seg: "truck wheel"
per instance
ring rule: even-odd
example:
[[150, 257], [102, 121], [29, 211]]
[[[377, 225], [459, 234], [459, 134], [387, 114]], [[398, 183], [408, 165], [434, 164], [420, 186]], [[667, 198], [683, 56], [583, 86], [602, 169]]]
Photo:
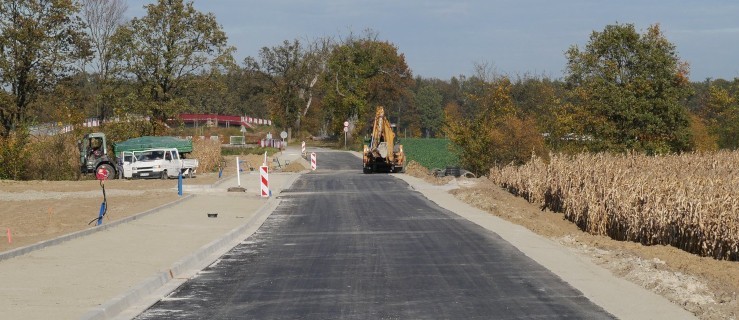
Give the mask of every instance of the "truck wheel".
[[168, 175], [167, 171], [165, 169], [163, 172], [162, 170], [161, 177], [159, 177], [163, 180], [165, 180], [169, 178]]
[[371, 167], [365, 167], [367, 166], [363, 167], [363, 172], [364, 174], [368, 174], [372, 173], [372, 171]]
[[[107, 175], [106, 180], [111, 180], [115, 179], [116, 175], [116, 172], [113, 166], [109, 164], [105, 163], [103, 163], [97, 167], [97, 169], [104, 168], [108, 173], [108, 177]], [[94, 171], [97, 172], [97, 171], [98, 170]]]
[[194, 169], [188, 169], [188, 173], [187, 175], [189, 179], [190, 177], [190, 179], [194, 177], [193, 170]]

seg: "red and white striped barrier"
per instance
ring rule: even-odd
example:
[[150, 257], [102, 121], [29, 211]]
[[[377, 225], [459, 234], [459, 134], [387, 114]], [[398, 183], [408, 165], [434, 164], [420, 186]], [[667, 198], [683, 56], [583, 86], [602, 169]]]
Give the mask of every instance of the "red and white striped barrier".
[[270, 193], [268, 185], [268, 166], [260, 166], [260, 183], [261, 197], [269, 197]]
[[315, 153], [311, 153], [311, 170], [315, 171], [317, 167], [316, 155]]
[[304, 156], [306, 152], [305, 141], [302, 141], [301, 146], [301, 154]]

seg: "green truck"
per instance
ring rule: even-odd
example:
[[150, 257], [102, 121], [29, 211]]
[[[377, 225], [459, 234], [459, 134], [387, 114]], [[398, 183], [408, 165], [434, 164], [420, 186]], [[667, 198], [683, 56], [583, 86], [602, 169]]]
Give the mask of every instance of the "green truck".
[[147, 136], [131, 139], [121, 142], [112, 145], [112, 154], [107, 153], [109, 145], [104, 133], [94, 133], [86, 134], [78, 143], [80, 154], [80, 165], [81, 173], [85, 174], [101, 172], [108, 179], [112, 179], [116, 177], [123, 177], [123, 154], [142, 151], [159, 148], [172, 148], [176, 149], [180, 155], [186, 155], [193, 151], [192, 141], [190, 140], [166, 136]]

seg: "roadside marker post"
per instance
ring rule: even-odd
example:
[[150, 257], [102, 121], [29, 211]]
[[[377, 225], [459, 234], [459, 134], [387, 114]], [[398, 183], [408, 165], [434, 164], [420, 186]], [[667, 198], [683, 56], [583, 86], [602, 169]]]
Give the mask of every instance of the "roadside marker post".
[[181, 196], [183, 195], [183, 181], [182, 172], [180, 172], [178, 176], [178, 195]]
[[311, 170], [315, 171], [317, 167], [317, 162], [316, 155], [315, 153], [311, 153]]
[[240, 166], [239, 157], [236, 157], [236, 164], [237, 178], [237, 182], [239, 188], [240, 186]]
[[103, 220], [103, 218], [106, 212], [107, 207], [105, 201], [101, 203], [101, 205], [98, 218], [97, 221], [97, 226], [101, 225]]
[[110, 173], [105, 167], [99, 167], [96, 173], [96, 177], [99, 181], [103, 194], [103, 201], [100, 208], [99, 214], [96, 225], [98, 226], [102, 225], [103, 221], [103, 217], [104, 217], [107, 211], [107, 198], [104, 185], [105, 180], [107, 179]]
[[303, 157], [305, 156], [306, 152], [305, 141], [302, 141], [301, 146], [301, 153]]
[[268, 175], [268, 166], [260, 166], [260, 187], [261, 197], [268, 197], [271, 195], [271, 191], [269, 190]]

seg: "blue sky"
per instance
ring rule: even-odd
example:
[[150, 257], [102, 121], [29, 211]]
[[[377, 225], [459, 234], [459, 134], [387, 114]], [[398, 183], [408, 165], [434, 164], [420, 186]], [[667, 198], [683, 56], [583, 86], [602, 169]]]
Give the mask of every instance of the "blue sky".
[[[739, 77], [739, 1], [718, 0], [696, 1], [679, 0], [674, 1], [536, 0], [470, 0], [466, 1], [418, 0], [333, 0], [318, 1], [297, 0], [194, 0], [195, 7], [200, 11], [214, 13], [228, 35], [230, 44], [237, 48], [237, 60], [242, 61], [245, 56], [257, 56], [260, 48], [278, 45], [284, 40], [345, 36], [350, 32], [359, 33], [369, 28], [378, 33], [380, 40], [386, 40], [396, 45], [415, 75], [447, 79], [460, 74], [471, 75], [475, 63], [488, 63], [500, 73], [514, 76], [526, 73], [561, 78], [566, 65], [564, 53], [571, 45], [585, 46], [592, 30], [602, 30], [608, 24], [632, 22], [641, 33], [650, 25], [659, 23], [665, 35], [676, 47], [679, 56], [690, 64], [692, 81], [701, 81], [708, 77], [730, 79]], [[128, 17], [144, 15], [143, 4], [155, 2], [129, 0]]]

